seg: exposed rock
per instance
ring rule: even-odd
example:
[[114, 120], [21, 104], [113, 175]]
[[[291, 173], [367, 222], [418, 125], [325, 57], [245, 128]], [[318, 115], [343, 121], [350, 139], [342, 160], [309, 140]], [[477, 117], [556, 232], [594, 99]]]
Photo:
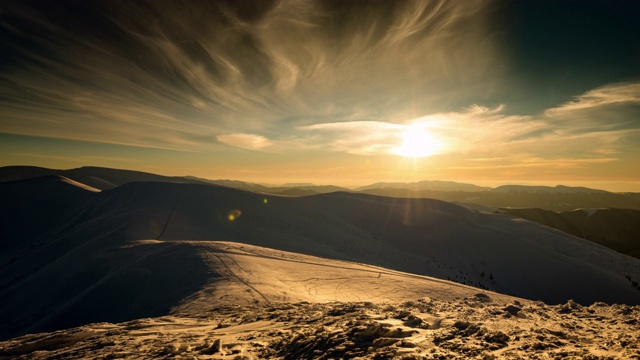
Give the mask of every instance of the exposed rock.
[[503, 310], [513, 316], [517, 316], [521, 309], [520, 307], [513, 305], [507, 305]]
[[478, 293], [474, 295], [474, 297], [475, 299], [481, 302], [483, 302], [487, 303], [492, 302], [492, 299], [487, 294], [483, 293]]
[[494, 331], [496, 332], [491, 332], [485, 335], [484, 338], [485, 341], [493, 343], [499, 343], [504, 344], [505, 347], [507, 345], [505, 344], [509, 341], [509, 337], [507, 335], [500, 331]]

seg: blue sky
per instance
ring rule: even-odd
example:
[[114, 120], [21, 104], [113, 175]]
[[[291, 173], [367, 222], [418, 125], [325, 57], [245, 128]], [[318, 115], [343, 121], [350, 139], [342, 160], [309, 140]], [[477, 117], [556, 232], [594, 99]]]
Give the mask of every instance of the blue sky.
[[519, 183], [591, 184], [610, 189], [640, 191], [640, 27], [640, 4], [629, 1], [203, 1], [186, 3], [175, 1], [25, 1], [0, 3], [0, 42], [4, 50], [0, 62], [0, 165], [32, 165], [59, 168], [93, 165], [149, 171], [169, 175], [190, 175], [264, 182], [308, 182], [356, 185], [377, 181], [454, 180], [486, 184]]

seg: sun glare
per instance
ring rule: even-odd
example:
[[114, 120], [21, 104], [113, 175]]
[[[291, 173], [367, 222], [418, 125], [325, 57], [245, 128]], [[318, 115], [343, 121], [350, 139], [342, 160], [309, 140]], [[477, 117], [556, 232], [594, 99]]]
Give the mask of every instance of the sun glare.
[[414, 158], [427, 157], [436, 154], [441, 147], [441, 142], [430, 133], [422, 126], [415, 125], [408, 128], [401, 136], [402, 144], [392, 150], [392, 153], [402, 156]]

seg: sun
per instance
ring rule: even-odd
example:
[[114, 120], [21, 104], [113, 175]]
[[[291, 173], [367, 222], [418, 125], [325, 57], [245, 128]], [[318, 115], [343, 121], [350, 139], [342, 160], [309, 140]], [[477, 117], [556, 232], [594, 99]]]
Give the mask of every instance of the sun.
[[392, 153], [397, 155], [414, 158], [418, 158], [430, 156], [436, 154], [442, 146], [442, 142], [438, 140], [435, 136], [426, 130], [424, 126], [414, 125], [407, 128], [407, 130], [401, 135], [402, 143], [401, 145], [392, 149]]

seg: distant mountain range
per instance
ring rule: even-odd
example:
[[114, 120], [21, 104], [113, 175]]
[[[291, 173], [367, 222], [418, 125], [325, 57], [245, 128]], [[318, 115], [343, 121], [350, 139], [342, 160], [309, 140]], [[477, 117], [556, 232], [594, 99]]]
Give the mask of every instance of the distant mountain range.
[[533, 194], [559, 194], [594, 193], [598, 194], [609, 193], [608, 191], [594, 189], [583, 187], [571, 187], [562, 185], [558, 185], [554, 187], [546, 186], [536, 186], [514, 185], [504, 185], [490, 189], [491, 192], [510, 193], [519, 192]]
[[415, 191], [404, 189], [369, 189], [361, 192], [374, 195], [404, 198], [430, 198], [453, 202], [477, 204], [490, 207], [505, 207], [528, 208], [534, 207], [554, 211], [566, 211], [578, 208], [617, 208], [640, 209], [640, 193], [612, 193], [604, 191], [580, 192], [544, 192], [512, 191], [486, 191], [474, 192], [452, 191], [433, 191], [429, 190]]
[[355, 189], [358, 191], [391, 189], [399, 189], [415, 191], [425, 190], [440, 191], [455, 191], [476, 192], [489, 190], [492, 188], [478, 186], [471, 184], [461, 183], [449, 181], [429, 180], [405, 183], [401, 182], [380, 182], [365, 186]]
[[266, 186], [254, 183], [235, 180], [213, 180], [190, 176], [164, 176], [145, 172], [95, 167], [84, 167], [67, 170], [61, 170], [27, 166], [0, 167], [0, 182], [14, 181], [43, 176], [52, 175], [62, 176], [90, 186], [100, 190], [107, 190], [130, 182], [149, 181], [188, 183], [202, 184], [208, 183], [256, 192], [294, 196], [302, 196], [341, 191], [349, 191], [349, 189], [330, 185], [299, 184], [294, 186], [285, 185], [281, 186]]
[[270, 186], [235, 180], [212, 180], [190, 176], [178, 177], [171, 177], [142, 172], [94, 167], [84, 167], [68, 170], [58, 170], [27, 166], [11, 166], [0, 168], [0, 182], [18, 180], [47, 175], [59, 175], [101, 190], [109, 189], [129, 182], [142, 181], [154, 181], [205, 184], [206, 183], [263, 193], [290, 196], [306, 196], [339, 191], [356, 192], [383, 196], [407, 198], [430, 198], [453, 202], [472, 203], [492, 207], [538, 208], [555, 211], [566, 211], [578, 208], [615, 208], [640, 209], [640, 193], [615, 193], [583, 187], [572, 187], [559, 185], [554, 187], [542, 186], [507, 185], [491, 188], [456, 182], [431, 180], [408, 183], [395, 182], [391, 183], [380, 182], [352, 190], [332, 185], [288, 184], [281, 186]]
[[[293, 186], [270, 186], [235, 180], [212, 180], [190, 176], [180, 177], [170, 177], [144, 172], [94, 167], [85, 167], [67, 170], [60, 170], [26, 166], [0, 167], [0, 182], [30, 179], [34, 181], [45, 181], [49, 176], [62, 177], [69, 184], [76, 182], [98, 190], [106, 190], [133, 182], [145, 181], [200, 184], [212, 184], [259, 193], [298, 197], [337, 192], [353, 192], [398, 198], [430, 198], [458, 203], [475, 210], [503, 212], [539, 223], [590, 240], [635, 257], [640, 257], [640, 246], [635, 235], [640, 222], [640, 193], [615, 193], [583, 187], [506, 185], [493, 188], [480, 187], [475, 185], [446, 181], [424, 181], [408, 183], [376, 183], [353, 190], [330, 185], [324, 186], [309, 184], [284, 184]], [[595, 217], [585, 217], [584, 211], [573, 211], [578, 208], [597, 209]], [[4, 219], [13, 219], [13, 213], [7, 213]], [[33, 230], [48, 222], [44, 221], [39, 225], [34, 225]], [[15, 206], [31, 206], [26, 203]], [[55, 215], [47, 220], [57, 219]], [[23, 233], [29, 235], [30, 230]]]
[[221, 180], [213, 180], [191, 176], [185, 176], [185, 180], [186, 179], [203, 183], [207, 183], [245, 190], [256, 192], [266, 192], [271, 188], [259, 184], [241, 181], [235, 180], [219, 179]]
[[597, 243], [640, 259], [640, 237], [637, 232], [640, 228], [640, 210], [607, 208], [603, 209], [579, 209], [563, 212], [555, 212], [547, 210], [532, 208], [501, 208], [501, 212], [539, 223], [565, 232]]

